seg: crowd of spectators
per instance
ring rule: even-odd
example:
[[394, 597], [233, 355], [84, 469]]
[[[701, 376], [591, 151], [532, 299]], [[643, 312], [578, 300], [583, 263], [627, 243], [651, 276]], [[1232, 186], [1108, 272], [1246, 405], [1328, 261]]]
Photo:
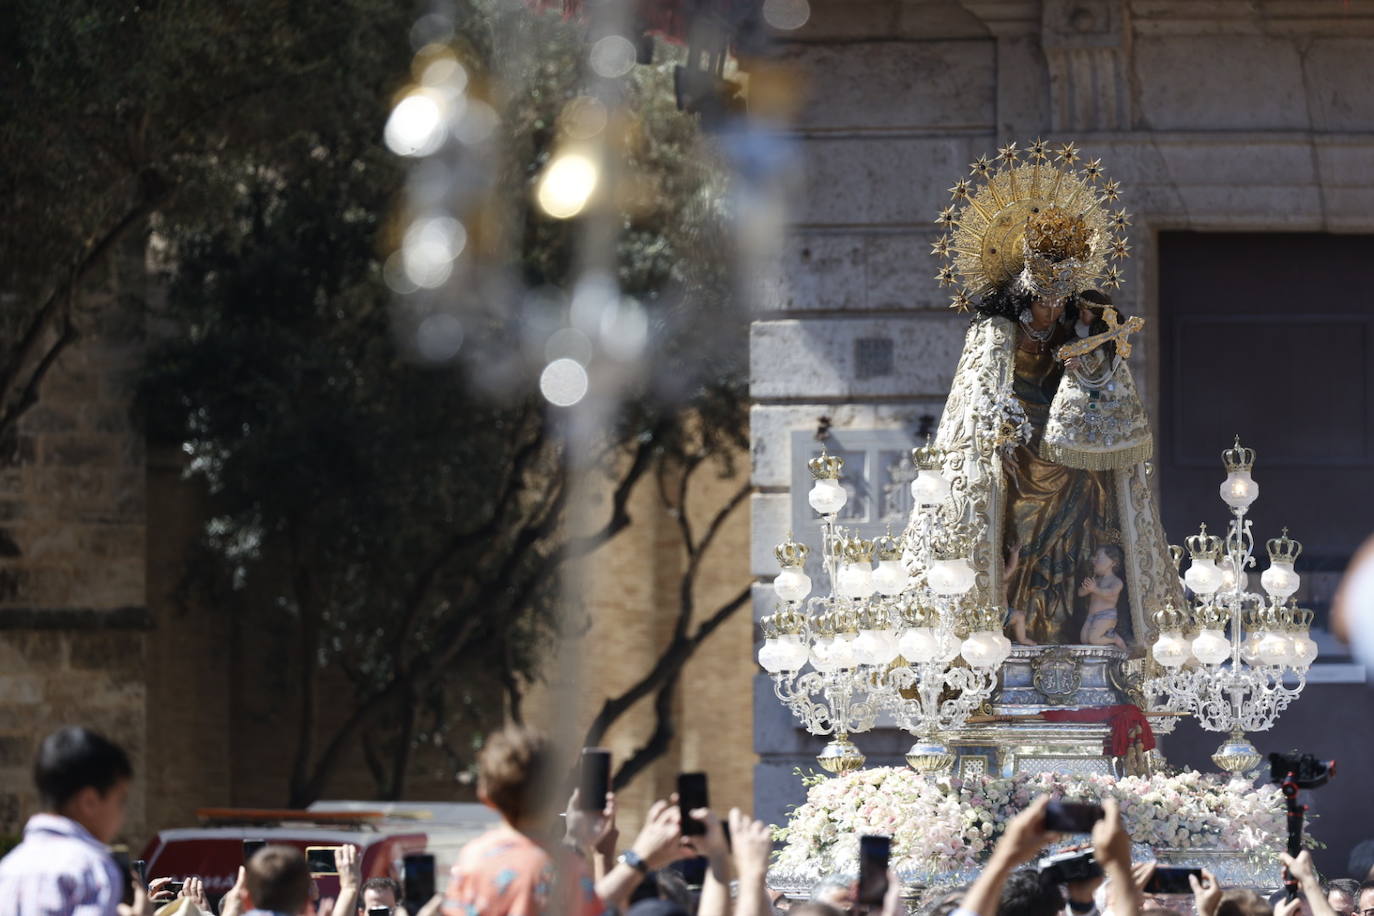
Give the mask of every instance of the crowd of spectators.
[[[675, 795], [654, 803], [634, 841], [621, 847], [614, 794], [607, 794], [602, 808], [582, 804], [577, 791], [562, 804], [560, 761], [545, 738], [530, 729], [510, 727], [488, 739], [479, 760], [478, 796], [501, 815], [501, 823], [463, 848], [444, 885], [427, 900], [409, 901], [414, 916], [599, 916], [604, 913], [652, 916], [836, 916], [863, 911], [898, 916], [914, 912], [895, 873], [888, 872], [888, 890], [880, 905], [860, 906], [850, 875], [820, 881], [806, 900], [790, 900], [767, 885], [773, 842], [769, 826], [735, 809], [723, 817], [707, 807], [683, 812]], [[251, 855], [228, 894], [214, 902], [197, 876], [154, 877], [147, 881], [117, 863], [107, 846], [121, 831], [132, 768], [125, 752], [110, 740], [83, 728], [63, 728], [43, 741], [35, 763], [35, 782], [43, 808], [25, 826], [23, 841], [0, 862], [0, 916], [315, 916], [319, 895], [305, 856], [294, 846], [268, 845]], [[1297, 888], [1267, 897], [1253, 888], [1225, 888], [1208, 872], [1188, 876], [1191, 894], [1147, 894], [1156, 865], [1132, 861], [1132, 844], [1114, 802], [1108, 801], [1082, 848], [1097, 867], [1068, 881], [1054, 869], [1034, 864], [1048, 846], [1062, 839], [1045, 826], [1048, 798], [1040, 797], [1008, 823], [976, 881], [924, 903], [924, 916], [1374, 916], [1374, 880], [1320, 880], [1308, 853], [1281, 859]], [[404, 887], [391, 877], [361, 878], [357, 846], [343, 845], [335, 853], [340, 892], [328, 908], [330, 916], [408, 916]], [[699, 829], [684, 832], [683, 817], [698, 821]]]

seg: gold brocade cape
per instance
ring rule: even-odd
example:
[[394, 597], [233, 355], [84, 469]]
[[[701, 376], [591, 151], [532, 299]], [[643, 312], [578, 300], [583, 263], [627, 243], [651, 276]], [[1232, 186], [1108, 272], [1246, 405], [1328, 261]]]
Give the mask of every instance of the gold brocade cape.
[[[1004, 454], [1025, 440], [1025, 428], [1015, 429], [1026, 419], [1013, 393], [1016, 329], [1012, 321], [996, 317], [979, 317], [970, 326], [934, 443], [950, 455], [944, 472], [956, 497], [967, 502], [974, 542], [972, 560], [977, 579], [968, 599], [982, 606], [1006, 607], [1003, 578], [1005, 516], [1009, 508]], [[1130, 597], [1131, 632], [1137, 645], [1153, 639], [1157, 632], [1150, 615], [1168, 600], [1182, 607], [1183, 597], [1149, 482], [1152, 471], [1143, 459], [1102, 471], [1109, 475], [1125, 562], [1125, 584]], [[925, 574], [919, 567], [919, 530], [914, 509], [908, 528], [907, 566], [915, 576]], [[1133, 401], [1141, 419], [1144, 415], [1124, 364], [1114, 375], [1129, 382], [1121, 396]], [[1063, 643], [1078, 643], [1077, 633], [1066, 633]], [[1069, 392], [1065, 397], [1066, 405], [1079, 395]]]

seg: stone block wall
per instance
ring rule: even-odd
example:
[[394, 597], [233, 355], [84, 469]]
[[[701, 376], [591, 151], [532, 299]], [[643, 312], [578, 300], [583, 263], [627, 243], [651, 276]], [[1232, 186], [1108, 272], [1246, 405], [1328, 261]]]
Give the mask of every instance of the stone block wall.
[[[757, 579], [755, 617], [772, 612], [773, 549], [793, 522], [790, 489], [811, 485], [789, 454], [792, 431], [815, 429], [823, 416], [838, 430], [900, 430], [914, 434], [923, 416], [939, 416], [960, 349], [966, 320], [949, 312], [929, 247], [939, 233], [933, 221], [973, 159], [1011, 141], [1074, 141], [1122, 184], [1122, 204], [1133, 214], [1125, 286], [1115, 296], [1125, 312], [1150, 320], [1133, 357], [1135, 379], [1158, 422], [1156, 236], [1163, 230], [1372, 232], [1374, 228], [1374, 97], [1366, 87], [1374, 59], [1374, 2], [1318, 3], [1286, 0], [814, 0], [811, 19], [784, 51], [810, 85], [810, 98], [795, 129], [806, 176], [804, 196], [795, 202], [772, 298], [751, 333], [752, 448], [754, 484], [752, 570]], [[791, 768], [810, 765], [821, 742], [800, 732], [761, 674], [755, 690], [756, 807], [760, 815], [779, 823], [801, 792]], [[903, 737], [887, 732], [857, 739], [875, 763], [901, 751]]]
[[143, 438], [131, 419], [130, 372], [142, 355], [139, 325], [121, 305], [121, 295], [140, 290], [145, 278], [136, 252], [125, 252], [80, 299], [76, 309], [80, 338], [59, 356], [43, 384], [40, 402], [24, 416], [0, 449], [0, 709], [0, 834], [16, 834], [37, 804], [31, 777], [32, 756], [41, 737], [62, 724], [83, 724], [105, 732], [129, 749], [135, 769], [126, 835], [138, 843], [146, 826], [147, 770], [146, 740], [147, 656], [145, 462]]

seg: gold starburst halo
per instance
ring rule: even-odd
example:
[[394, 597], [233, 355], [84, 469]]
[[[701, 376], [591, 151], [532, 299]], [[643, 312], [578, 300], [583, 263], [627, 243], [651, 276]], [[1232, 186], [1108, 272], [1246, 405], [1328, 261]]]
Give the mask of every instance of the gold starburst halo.
[[1048, 265], [1065, 256], [1064, 268], [1071, 266], [1075, 291], [1099, 285], [1119, 288], [1123, 274], [1107, 262], [1129, 256], [1124, 235], [1130, 223], [1125, 210], [1107, 211], [1106, 204], [1119, 198], [1120, 182], [1107, 180], [1098, 159], [1086, 160], [1072, 141], [1059, 146], [1051, 158], [1050, 146], [1038, 137], [1022, 151], [1013, 141], [1000, 148], [996, 157], [981, 156], [970, 165], [970, 178], [960, 179], [951, 190], [956, 202], [942, 210], [935, 222], [946, 231], [932, 246], [932, 254], [944, 260], [950, 271], [935, 274], [942, 286], [959, 285], [950, 306], [964, 312], [986, 296], [1015, 282], [1027, 263], [1027, 222], [1054, 207], [1061, 211], [1059, 225], [1066, 231], [1061, 244], [1050, 244]]

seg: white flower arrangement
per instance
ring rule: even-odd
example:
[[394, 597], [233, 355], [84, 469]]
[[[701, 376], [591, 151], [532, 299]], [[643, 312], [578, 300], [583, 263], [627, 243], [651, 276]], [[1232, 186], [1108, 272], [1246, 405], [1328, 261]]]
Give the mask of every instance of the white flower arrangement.
[[1012, 778], [982, 777], [931, 779], [906, 768], [873, 768], [830, 778], [807, 778], [808, 800], [794, 811], [786, 827], [775, 829], [775, 838], [786, 841], [775, 862], [776, 871], [798, 878], [814, 879], [833, 872], [857, 873], [858, 837], [866, 833], [892, 837], [892, 865], [907, 878], [921, 880], [975, 871], [987, 856], [1007, 821], [1040, 794], [1093, 801], [1116, 798], [1126, 827], [1135, 843], [1157, 850], [1192, 850], [1242, 854], [1255, 859], [1275, 859], [1287, 836], [1283, 798], [1277, 786], [1234, 789], [1222, 778], [1190, 770], [1171, 775], [1120, 778], [1098, 775], [1040, 774]]

